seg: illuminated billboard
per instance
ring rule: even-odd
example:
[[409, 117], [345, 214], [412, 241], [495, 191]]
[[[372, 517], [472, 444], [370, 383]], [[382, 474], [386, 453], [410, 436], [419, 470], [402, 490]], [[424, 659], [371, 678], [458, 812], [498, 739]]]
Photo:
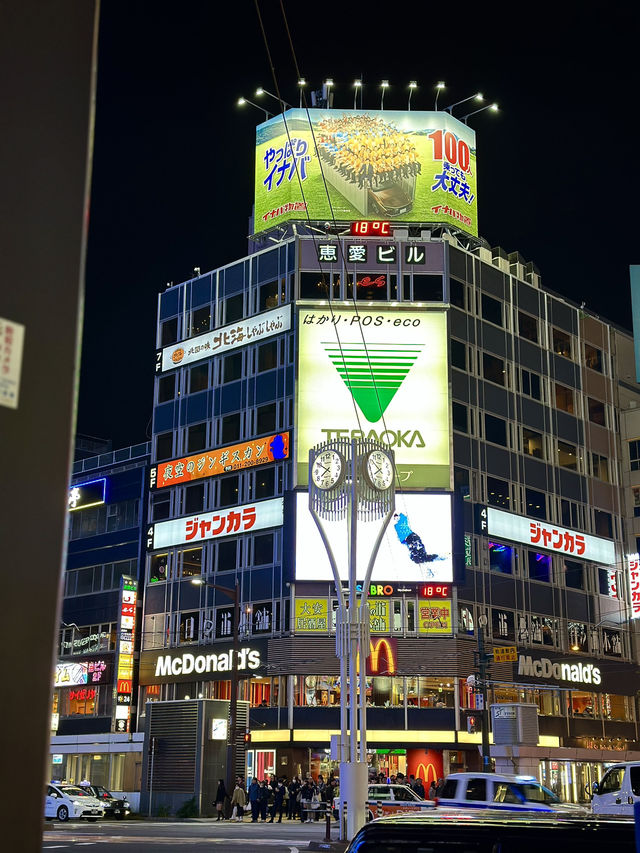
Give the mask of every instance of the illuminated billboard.
[[253, 467], [288, 458], [289, 454], [289, 433], [285, 432], [206, 451], [161, 463], [151, 467], [149, 485], [151, 489], [164, 487], [184, 483], [233, 471]]
[[[452, 535], [452, 508], [450, 494], [407, 494], [396, 494], [396, 511], [383, 537], [373, 569], [371, 581], [447, 583], [453, 581]], [[298, 492], [296, 497], [295, 581], [333, 581], [333, 575], [322, 539], [309, 510], [309, 497], [307, 492]], [[347, 524], [343, 521], [325, 523], [342, 581], [348, 579], [347, 548]], [[357, 580], [364, 580], [368, 559], [379, 528], [379, 522], [359, 522], [358, 531]]]
[[254, 233], [260, 232], [291, 219], [332, 220], [383, 220], [454, 225], [473, 235], [478, 235], [476, 190], [477, 186], [475, 132], [446, 112], [354, 110], [291, 109], [258, 126], [256, 132], [255, 208]]
[[213, 330], [164, 348], [156, 354], [156, 372], [169, 370], [236, 349], [251, 343], [255, 343], [290, 329], [291, 321], [291, 306], [287, 305], [233, 323]]
[[421, 488], [447, 489], [451, 487], [446, 315], [443, 311], [353, 308], [319, 306], [299, 309], [299, 333], [297, 400], [297, 483], [307, 485], [309, 449], [319, 443], [342, 437], [373, 439], [390, 445], [394, 451], [400, 489]]

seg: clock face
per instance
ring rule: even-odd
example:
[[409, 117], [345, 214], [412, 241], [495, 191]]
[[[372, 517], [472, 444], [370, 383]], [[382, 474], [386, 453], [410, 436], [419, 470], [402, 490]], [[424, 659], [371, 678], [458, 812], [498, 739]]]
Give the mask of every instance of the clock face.
[[367, 480], [372, 487], [380, 491], [384, 491], [390, 488], [393, 482], [394, 474], [392, 461], [389, 455], [385, 452], [381, 450], [372, 450], [366, 457], [364, 473]]
[[312, 470], [312, 479], [317, 488], [324, 490], [328, 490], [334, 488], [341, 483], [345, 473], [345, 459], [338, 451], [332, 450], [325, 450], [317, 455], [313, 461]]

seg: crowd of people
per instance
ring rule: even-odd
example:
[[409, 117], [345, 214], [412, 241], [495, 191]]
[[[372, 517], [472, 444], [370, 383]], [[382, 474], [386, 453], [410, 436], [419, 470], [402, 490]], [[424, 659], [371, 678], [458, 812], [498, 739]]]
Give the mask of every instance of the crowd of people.
[[412, 773], [407, 778], [401, 771], [395, 775], [386, 776], [384, 773], [379, 773], [372, 781], [378, 784], [399, 784], [409, 786], [417, 795], [423, 799], [433, 800], [440, 796], [444, 787], [444, 779], [440, 777], [437, 781], [432, 781], [426, 792], [423, 781], [420, 777], [415, 777]]
[[217, 820], [228, 820], [242, 823], [246, 814], [252, 822], [281, 822], [284, 816], [289, 820], [299, 820], [303, 822], [312, 822], [323, 817], [337, 791], [337, 781], [332, 773], [326, 782], [321, 773], [316, 782], [310, 775], [303, 781], [296, 775], [289, 782], [285, 776], [277, 778], [274, 774], [261, 780], [254, 776], [247, 787], [242, 777], [237, 777], [235, 787], [231, 795], [227, 792], [224, 780], [219, 779], [215, 801]]
[[392, 125], [380, 118], [367, 115], [344, 115], [339, 118], [325, 118], [317, 124], [318, 150], [321, 157], [350, 183], [357, 183], [359, 188], [377, 186], [420, 174], [421, 167], [416, 148], [408, 134], [400, 132]]

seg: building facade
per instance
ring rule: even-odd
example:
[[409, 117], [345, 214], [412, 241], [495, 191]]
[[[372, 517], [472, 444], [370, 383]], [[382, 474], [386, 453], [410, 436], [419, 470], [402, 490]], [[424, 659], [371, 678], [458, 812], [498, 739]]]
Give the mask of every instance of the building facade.
[[83, 453], [74, 464], [69, 494], [69, 538], [63, 590], [62, 620], [53, 693], [50, 777], [77, 783], [84, 779], [113, 791], [132, 794], [135, 807], [139, 793], [143, 736], [138, 734], [135, 701], [137, 694], [138, 620], [138, 591], [144, 572], [146, 553], [146, 526], [149, 443], [87, 457]]
[[[455, 769], [479, 767], [478, 690], [468, 678], [476, 672], [479, 627], [488, 650], [516, 647], [515, 662], [495, 654], [485, 687], [489, 704], [528, 702], [538, 707], [539, 741], [521, 752], [492, 746], [493, 758], [535, 773], [566, 800], [587, 800], [584, 789], [609, 761], [638, 756], [637, 649], [628, 554], [637, 550], [640, 483], [638, 397], [631, 335], [543, 288], [535, 266], [451, 228], [390, 227], [388, 236], [346, 237], [347, 229], [296, 225], [257, 238], [246, 258], [168, 289], [159, 296], [148, 528], [138, 707], [141, 716], [150, 701], [230, 698], [229, 660], [234, 614], [230, 598], [205, 583], [240, 589], [240, 699], [249, 703], [246, 774], [329, 772], [331, 734], [339, 731], [340, 682], [335, 642], [336, 592], [308, 518], [307, 459], [312, 443], [342, 436], [377, 437], [396, 450], [397, 513], [375, 567], [371, 587], [371, 644], [366, 683], [370, 771], [412, 773], [428, 781]], [[380, 392], [388, 349], [404, 364], [392, 388]], [[368, 412], [367, 393], [352, 379], [364, 370], [377, 397], [378, 415]], [[416, 557], [408, 536], [422, 537], [424, 556]], [[343, 408], [346, 388], [353, 414]]]

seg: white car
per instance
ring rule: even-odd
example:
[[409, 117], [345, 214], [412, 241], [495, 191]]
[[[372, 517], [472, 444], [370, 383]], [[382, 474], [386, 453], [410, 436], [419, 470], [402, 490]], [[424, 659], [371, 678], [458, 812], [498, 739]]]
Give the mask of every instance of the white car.
[[64, 822], [73, 819], [85, 819], [93, 823], [104, 816], [104, 807], [98, 799], [88, 793], [80, 787], [70, 785], [49, 783], [45, 793], [45, 818], [58, 820]]
[[640, 762], [624, 762], [609, 768], [600, 782], [593, 784], [591, 808], [594, 814], [620, 815], [633, 817], [635, 803], [640, 802]]
[[[433, 801], [421, 799], [409, 786], [394, 784], [369, 784], [366, 803], [367, 811], [367, 820], [371, 820], [384, 815], [395, 815], [403, 813], [419, 813], [427, 809], [433, 809], [435, 805]], [[339, 803], [340, 797], [336, 796], [333, 801], [333, 808], [334, 818], [338, 816]]]
[[450, 774], [446, 780], [441, 794], [437, 799], [438, 808], [449, 806], [460, 808], [486, 809], [517, 812], [526, 811], [565, 813], [569, 816], [578, 816], [587, 814], [589, 810], [577, 805], [563, 802], [552, 792], [543, 786], [532, 776], [526, 776], [480, 772], [463, 772]]

